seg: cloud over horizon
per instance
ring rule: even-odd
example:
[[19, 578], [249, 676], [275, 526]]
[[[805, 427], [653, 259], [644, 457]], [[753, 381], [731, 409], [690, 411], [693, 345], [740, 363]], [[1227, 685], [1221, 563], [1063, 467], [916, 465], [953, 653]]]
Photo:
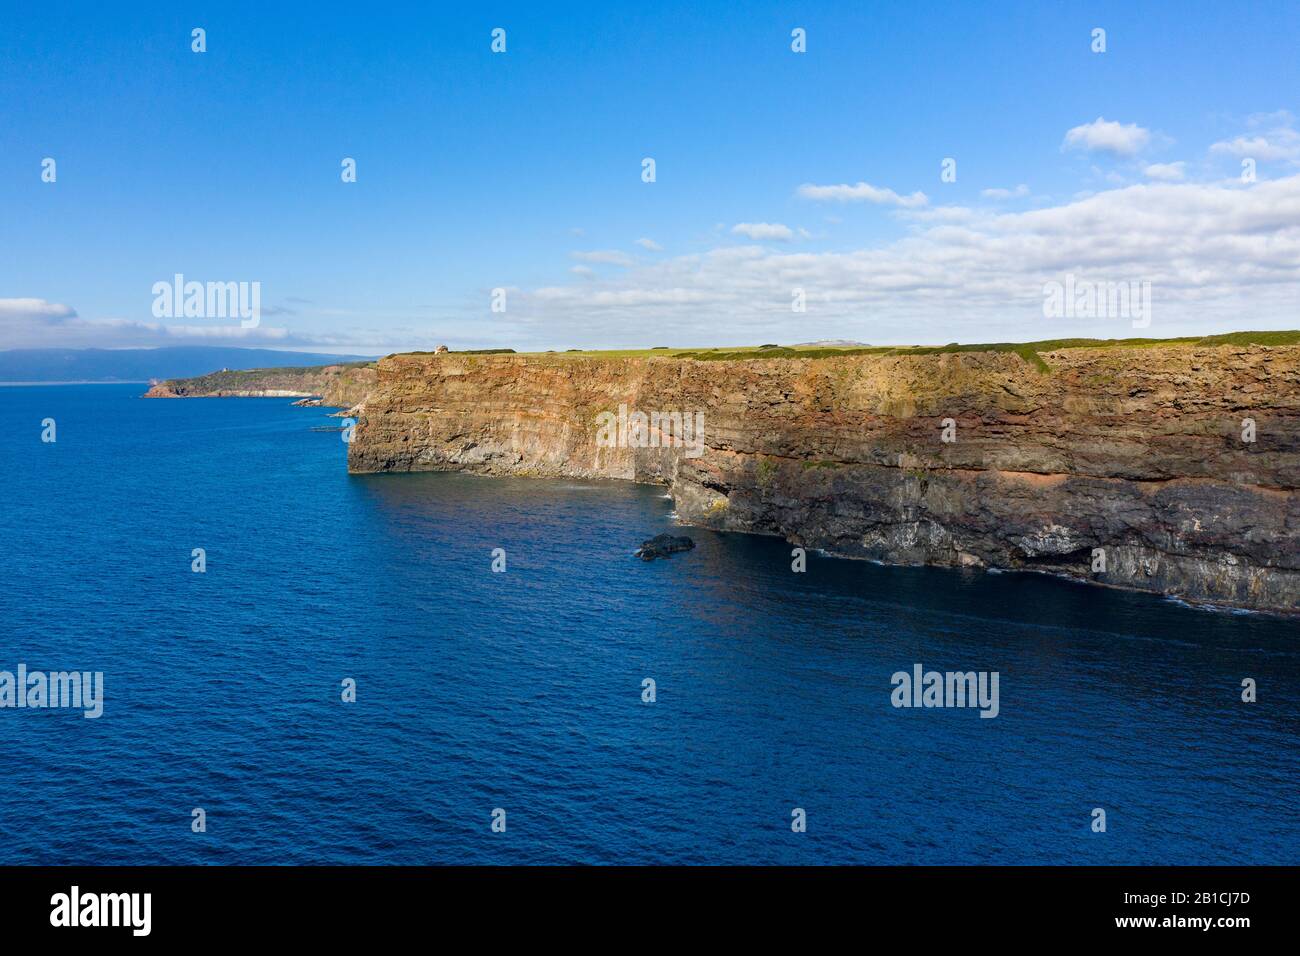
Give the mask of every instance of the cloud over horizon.
[[0, 298], [0, 349], [79, 348], [146, 348], [181, 345], [215, 345], [285, 349], [371, 351], [365, 346], [382, 346], [384, 337], [348, 336], [300, 333], [289, 329], [262, 324], [254, 328], [242, 328], [238, 322], [216, 321], [208, 325], [182, 324], [114, 318], [88, 320], [70, 306], [32, 297]]
[[[908, 235], [876, 246], [836, 252], [785, 252], [757, 246], [726, 246], [647, 264], [612, 279], [578, 286], [552, 285], [521, 292], [517, 300], [527, 325], [575, 331], [594, 322], [630, 329], [629, 342], [671, 330], [684, 336], [702, 326], [740, 342], [790, 328], [792, 289], [806, 290], [807, 312], [793, 317], [800, 327], [873, 341], [986, 341], [1000, 330], [1017, 339], [1047, 338], [1067, 333], [1112, 336], [1183, 334], [1193, 327], [1219, 331], [1226, 320], [1235, 327], [1294, 327], [1300, 294], [1300, 175], [1246, 185], [1236, 181], [1193, 183], [1155, 181], [1111, 189], [1052, 206], [1021, 212], [982, 211], [952, 206], [942, 219], [930, 215], [940, 210], [901, 210], [897, 214], [912, 222]], [[1101, 281], [1151, 281], [1155, 321], [1149, 330], [1136, 334], [1121, 320], [1092, 319], [1090, 327], [1065, 329], [1042, 318], [1043, 285], [1069, 274]]]
[[[1030, 197], [1028, 185], [983, 188], [975, 201], [932, 205], [923, 191], [906, 195], [868, 183], [798, 186], [794, 199], [883, 207], [870, 215], [874, 237], [830, 244], [841, 228], [814, 237], [805, 229], [770, 221], [719, 222], [684, 255], [638, 255], [612, 247], [570, 251], [558, 281], [509, 284], [509, 312], [488, 314], [488, 289], [476, 289], [442, 302], [385, 306], [367, 299], [344, 310], [320, 307], [298, 296], [262, 310], [264, 315], [283, 315], [290, 327], [241, 328], [238, 323], [86, 317], [67, 304], [35, 297], [0, 298], [0, 347], [138, 347], [198, 343], [374, 353], [431, 347], [436, 343], [526, 348], [641, 345], [669, 334], [679, 345], [790, 339], [792, 327], [803, 337], [848, 338], [884, 343], [1042, 339], [1064, 335], [1120, 336], [1134, 334], [1120, 322], [1102, 320], [1066, 325], [1042, 318], [1043, 285], [1070, 275], [1102, 282], [1151, 282], [1155, 318], [1148, 335], [1300, 326], [1300, 174], [1266, 178], [1300, 164], [1300, 140], [1289, 112], [1249, 116], [1239, 136], [1214, 142], [1197, 161], [1153, 162], [1139, 152], [1152, 141], [1147, 129], [1099, 119], [1066, 133], [1080, 148], [1127, 157], [1114, 168], [1091, 166], [1091, 180], [1106, 187], [1058, 200], [1035, 192], [1032, 209], [1014, 211], [1002, 201]], [[1194, 181], [1190, 171], [1225, 176], [1224, 155], [1235, 157], [1247, 150], [1266, 165], [1255, 183], [1239, 177]], [[645, 252], [662, 253], [660, 242], [644, 237], [625, 241]], [[808, 311], [791, 312], [795, 289], [803, 289]], [[854, 214], [826, 218], [839, 226]], [[780, 248], [798, 238], [809, 245]]]

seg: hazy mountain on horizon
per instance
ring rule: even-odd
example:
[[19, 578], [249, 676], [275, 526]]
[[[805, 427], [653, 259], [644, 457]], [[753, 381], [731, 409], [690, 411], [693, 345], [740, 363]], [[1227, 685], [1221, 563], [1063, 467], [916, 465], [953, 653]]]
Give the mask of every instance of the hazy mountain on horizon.
[[154, 379], [195, 377], [223, 369], [238, 370], [262, 368], [311, 366], [369, 360], [373, 357], [216, 346], [182, 346], [175, 347], [124, 349], [17, 349], [0, 351], [0, 382], [144, 382]]

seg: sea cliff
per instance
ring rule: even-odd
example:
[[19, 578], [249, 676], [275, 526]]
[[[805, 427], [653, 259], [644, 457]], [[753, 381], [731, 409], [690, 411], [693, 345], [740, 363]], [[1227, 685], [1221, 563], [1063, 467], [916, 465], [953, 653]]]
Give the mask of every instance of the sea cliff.
[[[1140, 346], [901, 350], [869, 349], [817, 355], [748, 353], [521, 355], [409, 354], [383, 358], [361, 404], [347, 465], [352, 473], [459, 470], [489, 475], [604, 477], [663, 483], [671, 489], [680, 521], [719, 529], [768, 534], [837, 555], [895, 563], [1043, 570], [1101, 584], [1160, 592], [1201, 602], [1295, 612], [1300, 604], [1300, 346], [1188, 343]], [[698, 420], [704, 426], [686, 447], [664, 440], [663, 428], [606, 428], [638, 412]]]

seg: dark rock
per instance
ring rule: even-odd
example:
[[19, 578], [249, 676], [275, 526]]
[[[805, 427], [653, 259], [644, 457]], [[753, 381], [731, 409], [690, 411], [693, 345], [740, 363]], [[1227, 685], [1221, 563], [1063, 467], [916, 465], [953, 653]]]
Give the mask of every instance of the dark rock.
[[673, 553], [694, 549], [694, 541], [688, 536], [678, 536], [662, 533], [644, 542], [636, 554], [640, 559], [647, 561], [666, 557]]

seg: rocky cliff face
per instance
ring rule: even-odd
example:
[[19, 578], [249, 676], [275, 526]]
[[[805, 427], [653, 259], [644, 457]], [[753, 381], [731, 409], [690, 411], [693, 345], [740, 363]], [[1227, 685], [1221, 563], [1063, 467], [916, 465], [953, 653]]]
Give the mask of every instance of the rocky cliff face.
[[[1300, 612], [1300, 346], [1073, 348], [1044, 353], [1046, 373], [1015, 353], [991, 352], [728, 361], [657, 358], [606, 359], [562, 356], [394, 356], [381, 361], [348, 455], [352, 472], [459, 470], [488, 474], [623, 478], [669, 484], [682, 521], [714, 528], [770, 534], [839, 555], [898, 563], [1046, 570], [1101, 583], [1248, 607]], [[684, 432], [671, 417], [639, 427], [634, 413], [702, 415], [702, 434], [686, 447], [662, 447]]]
[[295, 367], [215, 372], [198, 378], [169, 380], [153, 385], [143, 397], [150, 398], [226, 397], [320, 397], [323, 405], [350, 409], [358, 405], [375, 385], [377, 377], [375, 367], [367, 362], [316, 367]]

